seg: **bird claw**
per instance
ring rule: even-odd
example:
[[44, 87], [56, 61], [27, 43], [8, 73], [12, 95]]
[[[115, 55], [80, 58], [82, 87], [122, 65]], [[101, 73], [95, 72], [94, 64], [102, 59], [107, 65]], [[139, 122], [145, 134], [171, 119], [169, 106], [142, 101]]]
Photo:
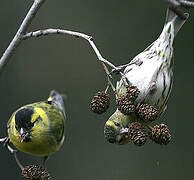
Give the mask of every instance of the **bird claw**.
[[2, 138], [1, 137], [0, 142], [2, 142], [4, 147], [12, 154], [19, 152], [15, 149], [14, 149], [9, 145], [10, 141], [9, 137], [4, 137], [6, 138]]
[[130, 63], [127, 64], [118, 66], [115, 68], [111, 70], [111, 75], [113, 73], [118, 74], [122, 72], [126, 67], [132, 65], [133, 63], [132, 64]]
[[111, 70], [110, 74], [114, 74], [112, 73], [117, 74], [118, 74], [122, 71], [123, 71], [124, 68], [119, 66]]
[[3, 137], [5, 138], [0, 138], [0, 142], [4, 144], [3, 145], [5, 148], [10, 141], [8, 137]]
[[194, 7], [194, 2], [187, 0], [164, 0], [169, 6], [170, 7], [178, 8], [179, 7], [189, 8]]
[[8, 138], [9, 137], [3, 137], [5, 138], [0, 138], [0, 142], [4, 143]]
[[183, 12], [178, 9], [180, 7], [186, 8], [188, 9], [194, 7], [194, 2], [193, 2], [186, 0], [164, 0], [168, 5], [170, 9], [182, 19], [184, 20], [188, 18], [187, 17]]

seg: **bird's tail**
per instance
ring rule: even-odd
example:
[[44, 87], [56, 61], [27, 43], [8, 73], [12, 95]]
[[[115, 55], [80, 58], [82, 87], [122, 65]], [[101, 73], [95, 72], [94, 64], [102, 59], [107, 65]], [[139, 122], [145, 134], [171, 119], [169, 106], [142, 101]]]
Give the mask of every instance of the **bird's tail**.
[[56, 106], [56, 108], [57, 108], [62, 112], [64, 116], [66, 116], [64, 102], [64, 95], [57, 92], [58, 91], [52, 90], [50, 93], [49, 98], [47, 100], [50, 104]]
[[186, 19], [183, 19], [176, 14], [169, 8], [168, 7], [166, 14], [166, 18], [164, 28], [165, 30], [165, 27], [168, 27], [168, 31], [171, 31], [171, 23], [173, 26], [174, 36], [176, 36], [176, 35], [181, 28], [182, 26], [185, 22], [189, 16], [189, 14], [187, 13], [185, 13]]

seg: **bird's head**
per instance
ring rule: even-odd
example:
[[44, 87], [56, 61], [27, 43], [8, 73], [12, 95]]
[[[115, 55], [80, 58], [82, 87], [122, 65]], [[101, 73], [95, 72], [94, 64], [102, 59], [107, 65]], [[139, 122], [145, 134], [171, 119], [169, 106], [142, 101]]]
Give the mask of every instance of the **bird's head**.
[[128, 125], [129, 123], [134, 121], [135, 120], [135, 116], [130, 115], [125, 115], [123, 114], [117, 109], [109, 118], [105, 124], [104, 129], [104, 136], [107, 141], [111, 143], [118, 144], [125, 144], [129, 142], [130, 142], [130, 140], [128, 134]]
[[111, 143], [118, 144], [124, 144], [128, 143], [129, 140], [127, 139], [129, 138], [128, 135], [128, 128], [123, 126], [124, 125], [120, 122], [116, 121], [108, 120], [105, 125], [104, 128], [104, 136], [107, 141]]
[[27, 142], [31, 141], [31, 133], [33, 129], [35, 124], [40, 118], [40, 116], [37, 116], [33, 108], [27, 107], [26, 107], [17, 111], [15, 115], [15, 128], [18, 132], [19, 136], [21, 142]]

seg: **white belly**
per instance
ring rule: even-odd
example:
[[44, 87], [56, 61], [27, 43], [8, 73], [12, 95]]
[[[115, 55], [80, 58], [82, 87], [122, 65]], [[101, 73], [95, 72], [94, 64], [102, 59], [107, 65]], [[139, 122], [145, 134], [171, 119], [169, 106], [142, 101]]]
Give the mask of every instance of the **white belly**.
[[[126, 78], [127, 78], [131, 85], [136, 86], [140, 91], [140, 93], [137, 99], [137, 103], [141, 103], [142, 102], [154, 105], [158, 110], [162, 110], [164, 107], [164, 103], [166, 103], [171, 87], [172, 75], [172, 71], [169, 72], [171, 73], [167, 73], [167, 66], [164, 66], [164, 63], [162, 69], [161, 66], [162, 64], [160, 60], [157, 61], [153, 59], [149, 59], [151, 60], [144, 61], [141, 65], [135, 65], [135, 64], [126, 68], [124, 72]], [[160, 74], [159, 72], [158, 74], [159, 70], [160, 68]]]

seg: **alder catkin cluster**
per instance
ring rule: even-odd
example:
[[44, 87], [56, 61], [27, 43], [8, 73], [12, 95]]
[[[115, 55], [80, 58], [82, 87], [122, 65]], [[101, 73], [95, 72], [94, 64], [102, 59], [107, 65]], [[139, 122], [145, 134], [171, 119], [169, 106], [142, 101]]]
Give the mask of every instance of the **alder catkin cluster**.
[[[148, 137], [154, 142], [161, 145], [166, 145], [170, 142], [171, 138], [170, 130], [169, 129], [166, 125], [162, 124], [156, 125], [152, 128], [149, 124], [157, 119], [158, 115], [158, 111], [157, 108], [150, 104], [144, 103], [137, 104], [137, 102], [136, 101], [140, 93], [139, 89], [135, 86], [126, 86], [126, 94], [122, 94], [118, 96], [117, 95], [116, 102], [115, 102], [118, 109], [122, 114], [129, 116], [131, 115], [136, 116], [136, 121], [128, 124], [128, 134], [130, 139], [135, 145], [139, 146], [143, 146], [147, 141], [147, 137]], [[105, 112], [106, 112], [110, 105], [110, 97], [106, 92], [102, 91], [99, 91], [93, 98], [91, 102], [91, 109], [94, 113], [101, 114]]]
[[22, 169], [22, 173], [21, 173], [23, 178], [25, 179], [23, 180], [51, 180], [51, 177], [48, 171], [47, 171], [42, 167], [38, 165], [31, 165], [27, 166]]

